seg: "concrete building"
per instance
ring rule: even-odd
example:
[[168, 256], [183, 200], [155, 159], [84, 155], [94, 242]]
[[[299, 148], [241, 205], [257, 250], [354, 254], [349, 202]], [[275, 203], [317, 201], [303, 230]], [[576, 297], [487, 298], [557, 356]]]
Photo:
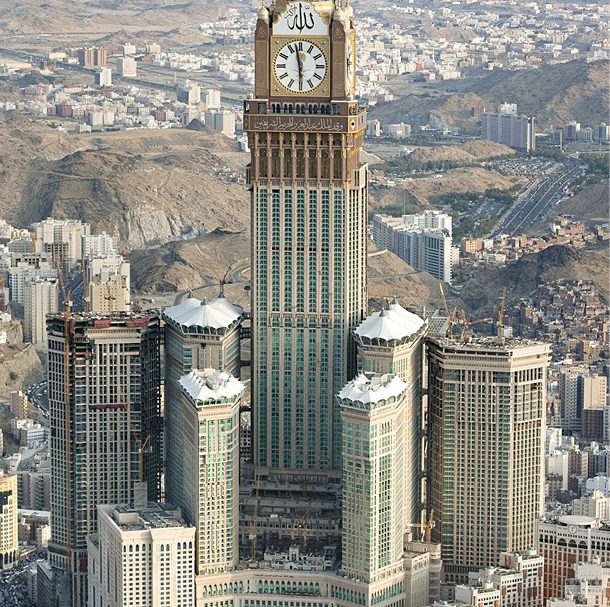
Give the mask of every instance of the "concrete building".
[[535, 117], [519, 116], [512, 113], [505, 114], [499, 113], [486, 113], [481, 114], [481, 139], [493, 141], [512, 147], [519, 149], [527, 153], [535, 150], [536, 144]]
[[57, 269], [51, 267], [49, 263], [45, 262], [41, 262], [41, 267], [38, 268], [23, 262], [21, 262], [16, 266], [8, 268], [8, 279], [10, 298], [11, 303], [18, 304], [23, 306], [25, 302], [25, 289], [27, 281], [32, 281], [40, 279], [44, 280], [46, 279], [50, 280], [57, 279], [58, 273]]
[[21, 509], [37, 510], [42, 511], [50, 511], [51, 507], [50, 495], [51, 487], [51, 478], [49, 472], [39, 471], [20, 471], [17, 473], [18, 487], [18, 502]]
[[559, 389], [562, 423], [563, 429], [576, 433], [582, 433], [584, 426], [585, 410], [603, 409], [606, 404], [607, 394], [607, 378], [601, 375], [591, 374], [586, 367], [568, 366], [561, 369], [559, 376]]
[[591, 494], [572, 501], [572, 514], [577, 515], [590, 517], [606, 521], [610, 521], [610, 495], [605, 495], [602, 491], [594, 490]]
[[610, 563], [601, 563], [599, 556], [594, 556], [591, 561], [574, 563], [573, 567], [574, 571], [573, 578], [566, 579], [563, 599], [554, 597], [546, 601], [546, 607], [574, 607], [578, 606], [597, 607], [608, 607], [610, 603]]
[[24, 419], [28, 417], [29, 409], [29, 402], [27, 396], [25, 396], [21, 390], [17, 391], [12, 391], [9, 396], [9, 405], [11, 414], [16, 418], [20, 419]]
[[422, 402], [423, 357], [424, 339], [427, 323], [415, 314], [407, 311], [395, 300], [384, 309], [371, 315], [358, 326], [354, 333], [358, 351], [358, 366], [361, 371], [383, 374], [396, 374], [407, 386], [403, 407], [405, 428], [404, 447], [404, 472], [405, 482], [403, 506], [406, 528], [411, 524], [420, 524], [423, 474], [421, 437], [424, 424]]
[[451, 283], [452, 261], [452, 227], [451, 218], [448, 214], [437, 211], [427, 211], [421, 214], [413, 215], [403, 215], [401, 218], [378, 214], [373, 215], [372, 230], [372, 236], [377, 247], [390, 250], [417, 270], [427, 272], [436, 278]]
[[77, 220], [60, 220], [49, 218], [40, 222], [34, 223], [32, 227], [35, 233], [35, 241], [36, 251], [49, 253], [52, 261], [52, 266], [56, 268], [61, 267], [65, 273], [70, 273], [77, 263], [82, 261], [82, 254], [81, 241], [83, 236], [90, 234], [90, 225]]
[[172, 431], [180, 429], [180, 441], [173, 440], [170, 455], [182, 463], [183, 468], [179, 472], [175, 466], [171, 466], [166, 480], [169, 499], [177, 499], [187, 521], [196, 527], [197, 541], [197, 551], [195, 555], [196, 571], [199, 576], [228, 572], [235, 569], [239, 560], [239, 407], [244, 388], [240, 381], [226, 372], [208, 368], [203, 370], [194, 369], [179, 380], [182, 393], [178, 403], [172, 403]]
[[209, 110], [205, 112], [205, 125], [212, 130], [218, 131], [229, 137], [235, 137], [235, 113], [228, 110]]
[[468, 605], [471, 607], [501, 607], [501, 591], [493, 587], [493, 583], [489, 581], [475, 586], [463, 584], [455, 586], [455, 603], [458, 605]]
[[129, 312], [131, 308], [130, 277], [130, 263], [118, 254], [114, 256], [86, 258], [84, 276], [87, 287], [87, 294], [89, 310], [92, 314], [107, 314]]
[[544, 600], [563, 596], [566, 580], [574, 577], [573, 564], [580, 562], [591, 562], [594, 557], [599, 557], [601, 563], [610, 563], [610, 526], [592, 517], [580, 515], [565, 515], [556, 520], [542, 520], [537, 523], [537, 550], [545, 560], [544, 579]]
[[137, 50], [137, 46], [131, 43], [125, 42], [122, 46], [122, 52], [124, 57], [136, 55]]
[[58, 312], [59, 308], [59, 291], [57, 279], [45, 279], [38, 277], [37, 278], [26, 280], [24, 292], [24, 312], [23, 329], [24, 341], [28, 341], [34, 344], [38, 349], [46, 349], [47, 343], [46, 315]]
[[118, 243], [118, 238], [102, 232], [101, 234], [93, 234], [83, 235], [81, 240], [82, 258], [84, 260], [96, 258], [106, 258], [119, 256]]
[[78, 58], [80, 66], [89, 67], [101, 67], [106, 65], [108, 61], [108, 49], [104, 47], [86, 47], [78, 50]]
[[133, 78], [137, 77], [137, 63], [134, 58], [129, 56], [117, 58], [117, 71], [120, 76], [124, 77]]
[[549, 345], [528, 340], [497, 338], [473, 338], [467, 342], [448, 338], [430, 338], [428, 342], [429, 491], [427, 507], [434, 510], [437, 523], [432, 533], [433, 540], [442, 543], [445, 580], [459, 583], [466, 580], [468, 573], [497, 562], [501, 552], [525, 551], [535, 544], [535, 524], [544, 507], [544, 472], [546, 397], [546, 374], [549, 362]]
[[140, 607], [195, 607], [194, 567], [195, 547], [195, 529], [182, 520], [180, 511], [169, 504], [146, 503], [141, 505], [98, 505], [98, 531], [87, 538], [89, 568], [88, 577], [90, 607], [122, 607], [130, 605]]
[[[498, 566], [489, 566], [477, 572], [470, 573], [468, 587], [479, 590], [489, 586], [500, 593], [500, 607], [538, 607], [542, 604], [544, 559], [538, 555], [534, 548], [522, 553], [501, 553]], [[470, 605], [475, 597], [483, 596], [471, 591], [460, 592], [456, 590], [456, 601], [460, 597], [465, 603], [470, 596]]]
[[33, 420], [28, 420], [28, 423], [19, 428], [19, 436], [20, 446], [30, 449], [41, 445], [48, 440], [49, 432], [49, 428], [38, 423], [33, 422]]
[[103, 67], [99, 70], [95, 72], [95, 84], [99, 87], [112, 87], [112, 70], [107, 67]]
[[177, 101], [191, 105], [199, 104], [201, 100], [201, 89], [199, 85], [194, 83], [189, 80], [185, 80], [184, 82], [177, 85], [176, 90]]
[[155, 315], [125, 314], [105, 317], [75, 314], [67, 321], [62, 314], [49, 317], [47, 329], [49, 338], [48, 389], [50, 420], [52, 539], [49, 545], [49, 560], [56, 573], [55, 579], [65, 585], [61, 591], [70, 595], [73, 607], [85, 607], [87, 598], [86, 567], [87, 551], [86, 536], [96, 531], [98, 504], [132, 502], [135, 482], [145, 480], [151, 499], [157, 500], [160, 492], [161, 456], [160, 372], [160, 319]]
[[220, 110], [221, 106], [221, 97], [219, 89], [210, 89], [206, 91], [205, 102], [206, 110]]
[[401, 122], [396, 124], [389, 124], [384, 126], [384, 131], [387, 136], [395, 138], [405, 138], [411, 136], [411, 125]]
[[17, 479], [16, 475], [7, 475], [0, 469], [0, 570], [5, 570], [14, 566], [17, 562], [19, 555], [18, 530], [18, 498]]

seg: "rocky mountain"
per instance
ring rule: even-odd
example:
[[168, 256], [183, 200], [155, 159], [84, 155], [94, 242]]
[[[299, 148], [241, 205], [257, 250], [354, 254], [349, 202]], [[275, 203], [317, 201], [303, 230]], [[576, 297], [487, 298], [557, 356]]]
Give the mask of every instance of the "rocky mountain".
[[572, 197], [561, 201], [558, 205], [554, 207], [546, 220], [539, 225], [542, 231], [548, 231], [549, 226], [555, 218], [561, 215], [568, 215], [573, 217], [577, 220], [583, 221], [590, 224], [608, 223], [608, 218], [610, 194], [609, 182], [606, 180], [599, 183], [589, 185]]
[[608, 268], [609, 258], [607, 245], [599, 250], [576, 249], [566, 245], [556, 245], [536, 253], [526, 255], [503, 268], [483, 268], [461, 288], [460, 297], [469, 312], [476, 316], [484, 316], [497, 302], [503, 288], [506, 287], [508, 300], [530, 296], [542, 283], [577, 280], [592, 280], [606, 301], [608, 301]]
[[589, 63], [582, 61], [572, 61], [566, 63], [547, 65], [534, 69], [514, 70], [495, 70], [482, 78], [446, 81], [438, 83], [415, 84], [406, 82], [404, 77], [397, 77], [388, 83], [400, 96], [398, 100], [378, 105], [371, 110], [371, 115], [385, 122], [402, 120], [418, 125], [427, 123], [432, 115], [440, 122], [453, 126], [459, 126], [467, 132], [476, 130], [477, 119], [472, 115], [472, 108], [484, 106], [488, 109], [495, 109], [501, 102], [513, 102], [518, 104], [519, 113], [536, 116], [539, 126], [545, 129], [551, 125], [561, 125], [570, 120], [576, 120], [584, 124], [595, 124], [607, 120], [608, 94], [607, 79], [608, 61]]
[[248, 198], [246, 188], [239, 180], [245, 157], [236, 151], [236, 144], [218, 133], [180, 129], [159, 132], [95, 135], [88, 137], [74, 137], [16, 118], [7, 122], [7, 136], [0, 140], [0, 216], [23, 226], [48, 216], [77, 218], [90, 223], [95, 231], [119, 232], [121, 240], [134, 247], [160, 243], [206, 233], [218, 229], [238, 232], [244, 230], [248, 224]]
[[374, 185], [370, 187], [369, 213], [381, 212], [394, 213], [414, 212], [433, 207], [438, 196], [456, 192], [473, 192], [482, 193], [489, 189], [496, 188], [502, 190], [509, 189], [519, 183], [519, 178], [507, 177], [480, 167], [470, 167], [453, 169], [418, 178], [402, 181], [392, 187]]

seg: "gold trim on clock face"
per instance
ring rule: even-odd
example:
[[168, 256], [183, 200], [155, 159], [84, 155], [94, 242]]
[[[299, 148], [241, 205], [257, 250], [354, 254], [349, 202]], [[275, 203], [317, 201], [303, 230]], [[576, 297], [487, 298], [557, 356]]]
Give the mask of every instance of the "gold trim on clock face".
[[300, 96], [305, 95], [325, 96], [329, 95], [329, 69], [328, 48], [329, 40], [325, 37], [302, 39], [272, 39], [272, 71], [274, 76], [272, 82], [272, 95]]
[[285, 44], [277, 52], [274, 62], [274, 71], [277, 81], [291, 93], [309, 93], [319, 87], [326, 77], [327, 63], [324, 53], [315, 43], [307, 40], [294, 40]]

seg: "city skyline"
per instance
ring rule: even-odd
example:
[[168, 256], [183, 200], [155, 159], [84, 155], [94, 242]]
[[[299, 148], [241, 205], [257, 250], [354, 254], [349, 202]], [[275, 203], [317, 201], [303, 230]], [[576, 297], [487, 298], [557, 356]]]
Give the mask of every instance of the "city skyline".
[[[476, 6], [414, 0], [403, 6], [335, 0], [272, 0], [248, 7], [232, 3], [180, 6], [133, 0], [133, 6], [105, 7], [103, 25], [90, 6], [60, 13], [65, 32], [56, 33], [46, 5], [37, 8], [44, 36], [25, 12], [19, 24], [8, 5], [0, 30], [13, 26], [0, 51], [0, 148], [7, 159], [0, 172], [0, 603], [20, 607], [603, 607], [610, 605], [610, 423], [607, 258], [610, 238], [605, 201], [610, 131], [600, 110], [608, 104], [599, 84], [609, 54], [600, 3], [543, 5], [496, 0]], [[144, 14], [157, 24], [139, 32]], [[1, 207], [7, 191], [16, 205]]]

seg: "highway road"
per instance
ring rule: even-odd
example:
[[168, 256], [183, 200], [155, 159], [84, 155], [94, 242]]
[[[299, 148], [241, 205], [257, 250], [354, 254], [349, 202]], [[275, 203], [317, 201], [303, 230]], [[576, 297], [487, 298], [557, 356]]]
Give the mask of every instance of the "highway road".
[[583, 169], [577, 162], [570, 160], [564, 163], [554, 172], [547, 176], [541, 177], [539, 181], [531, 187], [527, 193], [518, 199], [515, 203], [500, 220], [494, 229], [492, 236], [503, 234], [514, 235], [523, 233], [537, 221], [544, 218], [565, 194], [566, 188], [582, 173]]

